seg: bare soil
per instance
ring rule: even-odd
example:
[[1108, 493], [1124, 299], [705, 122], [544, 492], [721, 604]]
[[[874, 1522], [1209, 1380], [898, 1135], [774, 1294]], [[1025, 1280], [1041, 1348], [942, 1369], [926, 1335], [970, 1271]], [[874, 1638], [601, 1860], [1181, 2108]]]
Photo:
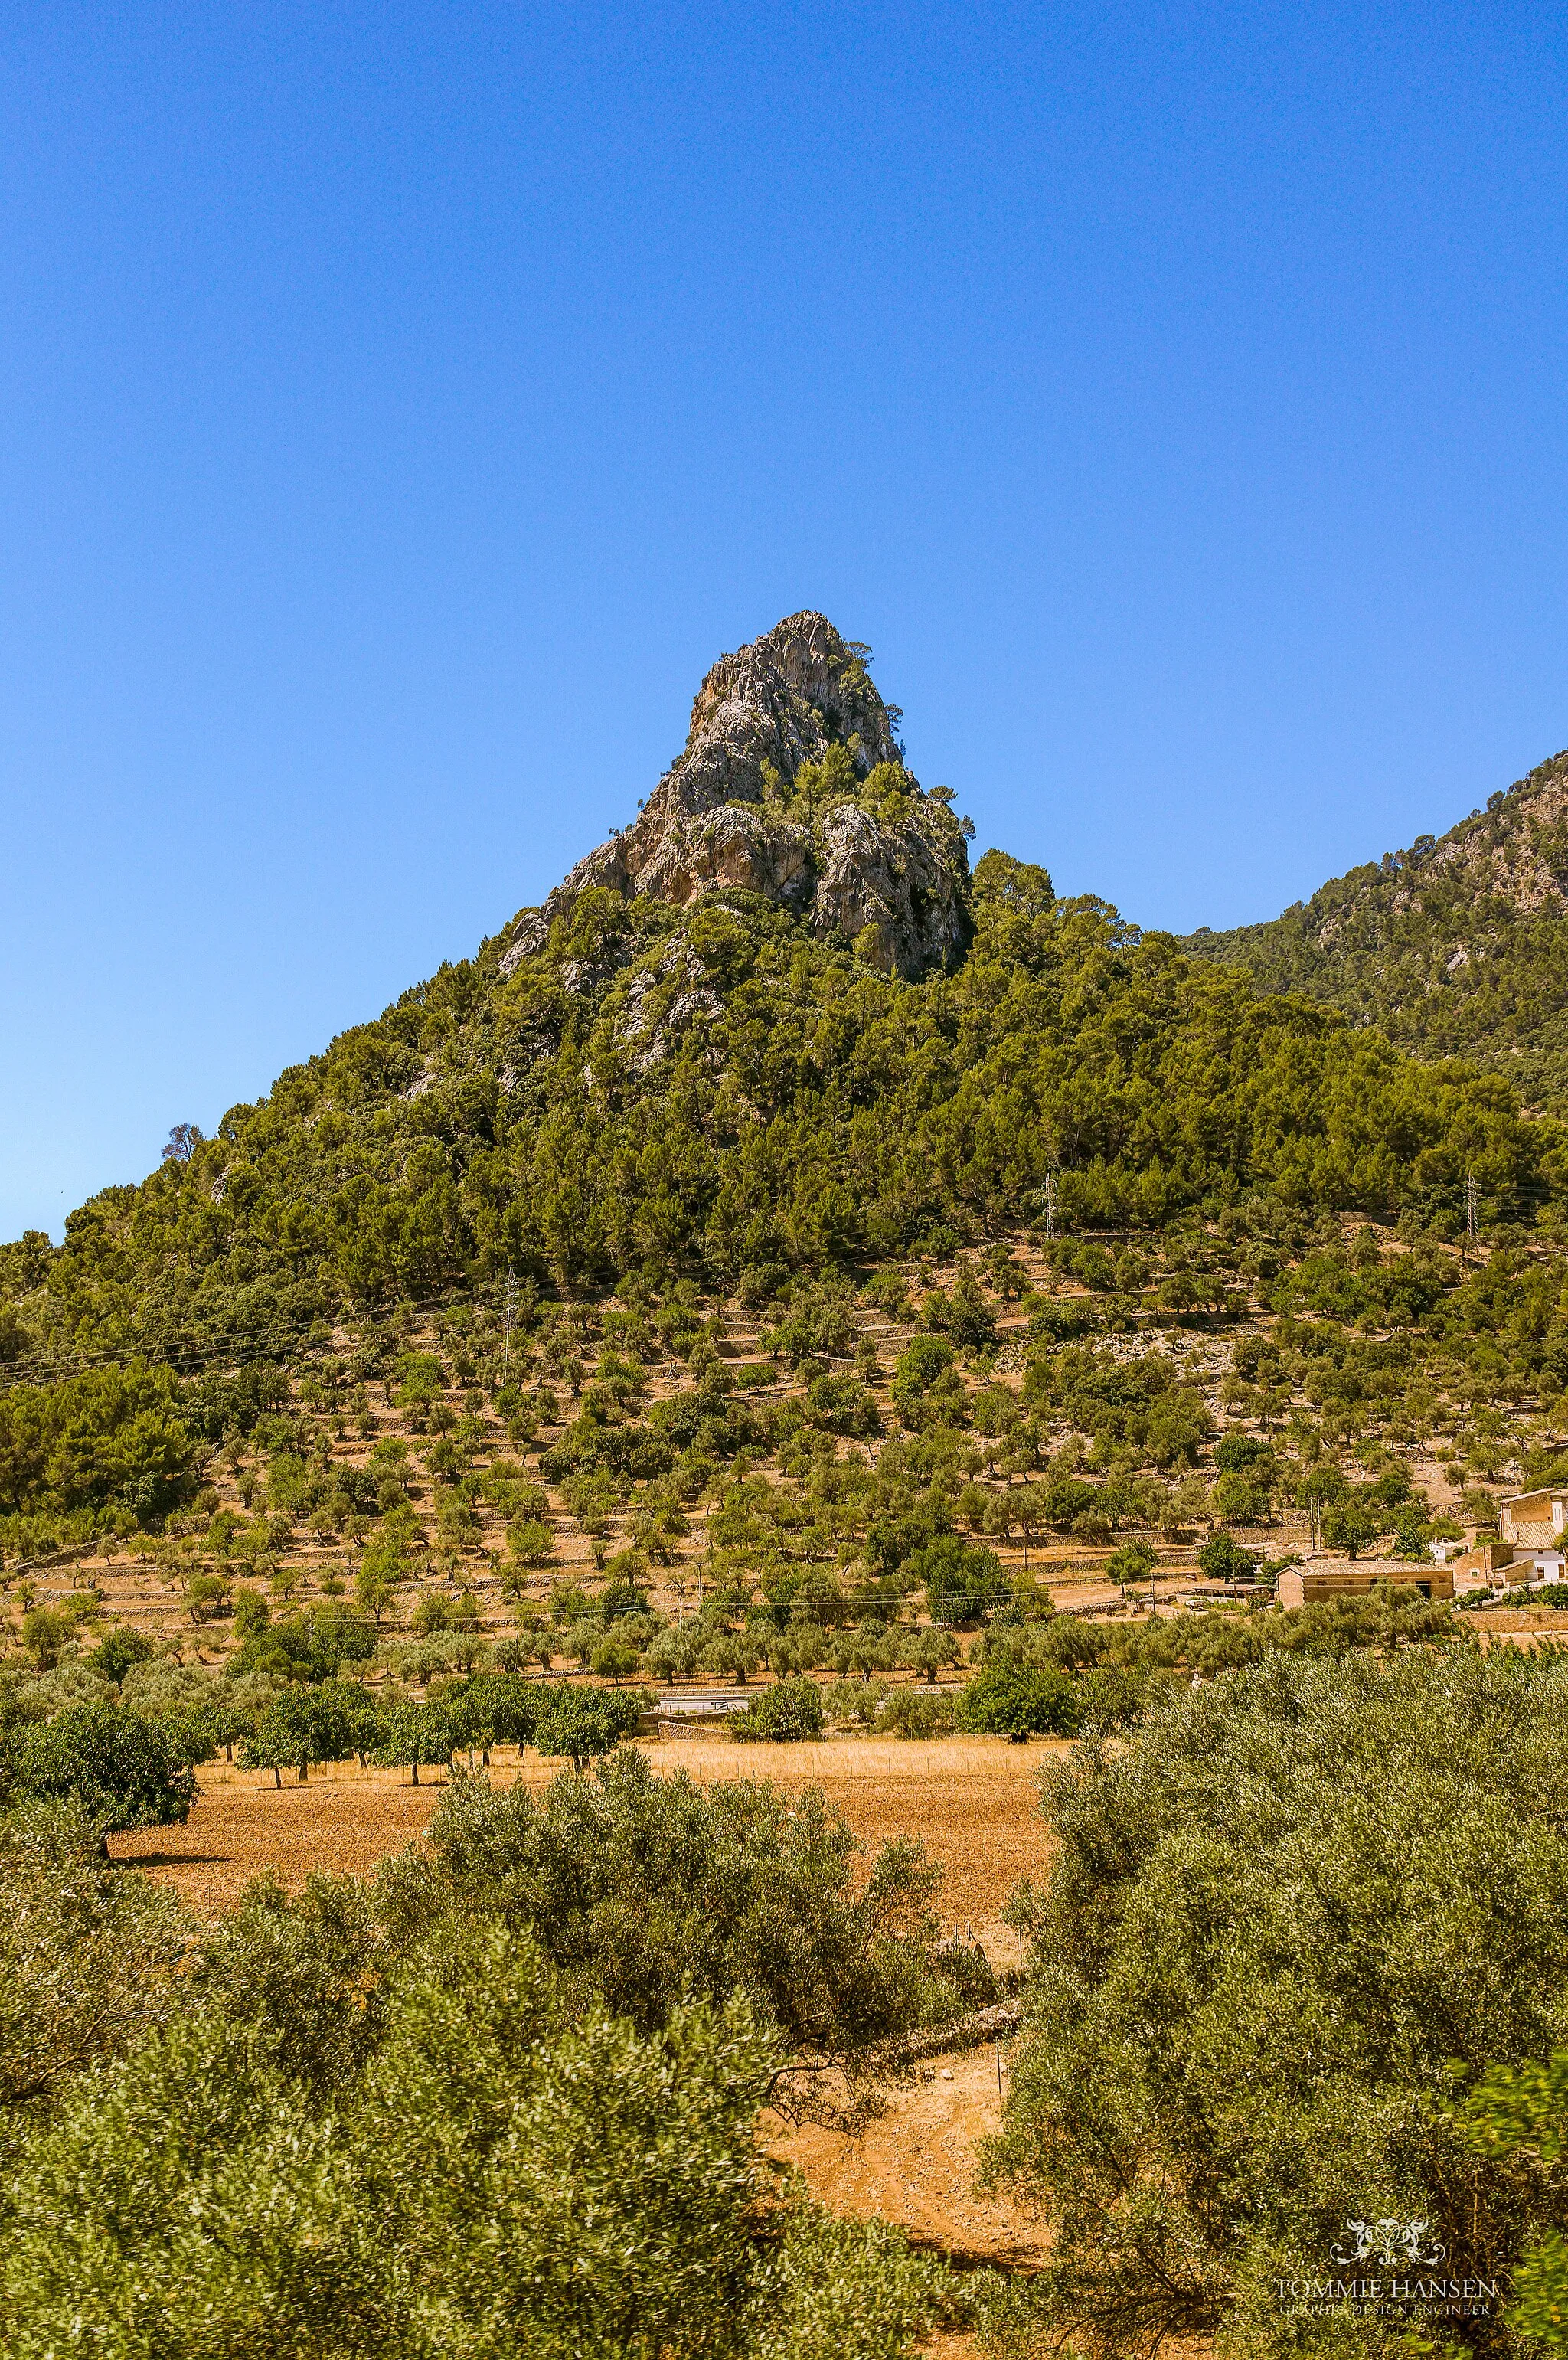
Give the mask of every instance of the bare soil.
[[[969, 1928], [1003, 1957], [1011, 1942], [998, 1914], [1007, 1893], [1023, 1874], [1040, 1874], [1045, 1854], [1035, 1789], [1039, 1772], [1057, 1740], [1016, 1745], [985, 1736], [918, 1741], [831, 1739], [818, 1744], [746, 1744], [699, 1733], [643, 1743], [656, 1770], [684, 1769], [698, 1779], [767, 1777], [787, 1789], [820, 1785], [869, 1849], [896, 1835], [919, 1837], [945, 1873], [936, 1905], [948, 1929]], [[201, 1913], [231, 1907], [250, 1878], [271, 1868], [292, 1890], [312, 1872], [359, 1873], [423, 1834], [444, 1783], [441, 1774], [425, 1770], [416, 1789], [406, 1770], [361, 1770], [350, 1764], [316, 1769], [302, 1787], [289, 1771], [278, 1789], [269, 1771], [247, 1773], [217, 1763], [200, 1772], [200, 1796], [186, 1826], [128, 1831], [111, 1840], [116, 1858], [138, 1862]], [[560, 1761], [501, 1747], [492, 1762], [494, 1782], [541, 1788], [562, 1772]]]

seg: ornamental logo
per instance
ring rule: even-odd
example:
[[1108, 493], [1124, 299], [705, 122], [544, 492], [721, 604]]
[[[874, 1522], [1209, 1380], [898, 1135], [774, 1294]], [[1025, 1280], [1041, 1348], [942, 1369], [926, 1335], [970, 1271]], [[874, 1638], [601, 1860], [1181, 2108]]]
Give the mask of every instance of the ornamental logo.
[[1432, 2234], [1430, 2219], [1381, 2215], [1370, 2219], [1350, 2218], [1343, 2223], [1344, 2235], [1328, 2246], [1330, 2267], [1325, 2275], [1308, 2264], [1300, 2275], [1272, 2280], [1278, 2308], [1287, 2316], [1299, 2320], [1350, 2316], [1407, 2322], [1492, 2318], [1506, 2290], [1503, 2278], [1476, 2273], [1472, 2264], [1459, 2275], [1448, 2274], [1449, 2245]]
[[1447, 2246], [1440, 2241], [1427, 2242], [1428, 2220], [1385, 2217], [1373, 2221], [1347, 2220], [1345, 2224], [1346, 2239], [1330, 2246], [1333, 2262], [1341, 2268], [1359, 2268], [1371, 2261], [1384, 2268], [1422, 2268], [1442, 2263], [1447, 2256]]

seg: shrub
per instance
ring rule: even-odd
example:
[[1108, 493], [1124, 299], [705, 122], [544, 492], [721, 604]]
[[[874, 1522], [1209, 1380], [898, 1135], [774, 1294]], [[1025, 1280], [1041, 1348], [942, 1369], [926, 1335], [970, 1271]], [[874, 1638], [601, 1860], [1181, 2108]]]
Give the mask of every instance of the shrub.
[[791, 1742], [822, 1738], [824, 1726], [824, 1709], [822, 1690], [810, 1678], [784, 1677], [755, 1697], [743, 1712], [733, 1717], [726, 1733], [740, 1741]]
[[125, 2049], [169, 2012], [185, 1936], [175, 1901], [143, 1876], [116, 1870], [103, 1860], [100, 1827], [79, 1801], [22, 1806], [0, 1826], [0, 2154], [27, 2114], [57, 2100], [69, 2076]]
[[[1048, 1772], [1043, 1789], [1056, 1845], [1049, 1890], [1020, 1893], [1008, 1917], [1033, 1938], [1028, 2027], [988, 2172], [1042, 2209], [1052, 2255], [1038, 2283], [1044, 2344], [1105, 2356], [1175, 2336], [1265, 2356], [1301, 2353], [1301, 2325], [1277, 2300], [1278, 2280], [1333, 2274], [1329, 2251], [1350, 2219], [1416, 2218], [1445, 2250], [1444, 2277], [1506, 2276], [1531, 2238], [1568, 2228], [1563, 2179], [1473, 2157], [1453, 2098], [1472, 2074], [1549, 2055], [1564, 2023], [1568, 1913], [1556, 1799], [1568, 1775], [1568, 1666], [1496, 1653], [1421, 1651], [1316, 1663], [1278, 1654], [1171, 1701], [1116, 1753], [1087, 1744]], [[1321, 2348], [1365, 2348], [1350, 2318]]]
[[127, 1625], [117, 1625], [105, 1633], [87, 1659], [89, 1666], [99, 1677], [119, 1687], [131, 1665], [150, 1660], [157, 1654], [153, 1643], [145, 1634]]
[[930, 1739], [951, 1733], [956, 1721], [954, 1698], [922, 1688], [891, 1687], [884, 1693], [877, 1705], [873, 1724], [875, 1730], [903, 1739]]
[[429, 1856], [407, 1855], [381, 1870], [386, 1918], [395, 1933], [452, 1913], [466, 1918], [498, 1912], [514, 1927], [530, 1927], [549, 1958], [643, 2030], [666, 2021], [685, 1993], [720, 2002], [738, 1990], [794, 2054], [850, 2051], [959, 2009], [963, 2000], [933, 1950], [939, 1929], [928, 1908], [939, 1873], [907, 1839], [884, 1844], [863, 1874], [853, 1830], [815, 1786], [788, 1796], [763, 1780], [696, 1784], [684, 1770], [658, 1777], [639, 1751], [627, 1747], [596, 1766], [593, 1775], [557, 1777], [539, 1800], [522, 1786], [497, 1792], [461, 1772], [443, 1796], [430, 1830]]
[[251, 2349], [343, 2360], [435, 2351], [569, 2360], [669, 2360], [746, 2353], [760, 2360], [893, 2360], [954, 2306], [940, 2266], [918, 2260], [891, 2231], [835, 2223], [794, 2199], [779, 2204], [756, 2123], [778, 2056], [742, 1997], [680, 2004], [646, 2033], [560, 1984], [529, 1936], [495, 1923], [443, 1926], [396, 1974], [363, 2066], [351, 2052], [337, 2081], [302, 2081], [254, 2029], [213, 2007], [152, 2038], [131, 2061], [82, 2086], [21, 2158], [0, 2256], [0, 2304], [14, 2360], [38, 2360], [68, 2345], [204, 2360]]

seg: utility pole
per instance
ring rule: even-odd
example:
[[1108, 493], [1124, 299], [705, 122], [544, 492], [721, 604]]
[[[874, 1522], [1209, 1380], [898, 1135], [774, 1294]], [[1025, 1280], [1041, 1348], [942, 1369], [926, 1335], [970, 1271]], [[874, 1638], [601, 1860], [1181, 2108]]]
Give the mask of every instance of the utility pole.
[[504, 1380], [509, 1371], [509, 1342], [515, 1317], [517, 1290], [514, 1266], [509, 1262], [507, 1268], [507, 1278], [505, 1298], [503, 1362]]

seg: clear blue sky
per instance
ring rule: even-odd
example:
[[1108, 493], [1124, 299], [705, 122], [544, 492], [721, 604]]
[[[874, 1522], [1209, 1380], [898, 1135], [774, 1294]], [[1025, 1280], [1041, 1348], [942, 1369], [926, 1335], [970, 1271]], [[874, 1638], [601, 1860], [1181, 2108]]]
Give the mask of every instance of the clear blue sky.
[[681, 745], [691, 696], [712, 658], [808, 604], [869, 642], [924, 781], [950, 782], [980, 832], [1153, 925], [1270, 916], [1333, 872], [1447, 825], [1567, 739], [1564, 15], [1551, 6], [812, 6], [91, 5], [13, 0], [0, 32], [0, 1236], [47, 1226], [102, 1184], [140, 1176], [178, 1118], [203, 1125], [535, 899], [633, 806]]

